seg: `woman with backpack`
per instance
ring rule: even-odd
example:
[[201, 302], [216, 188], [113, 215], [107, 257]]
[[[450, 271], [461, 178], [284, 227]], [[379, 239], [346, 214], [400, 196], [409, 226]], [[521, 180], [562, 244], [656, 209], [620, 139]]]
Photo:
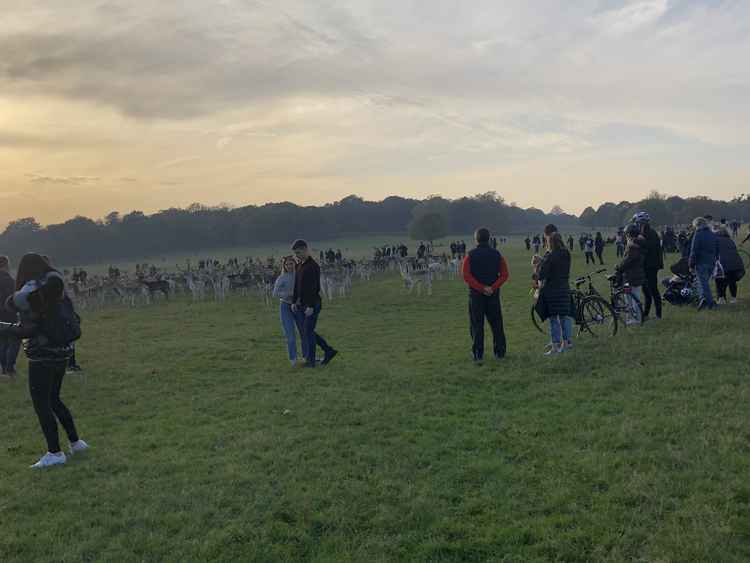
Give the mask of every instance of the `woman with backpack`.
[[66, 463], [67, 459], [60, 446], [57, 421], [62, 425], [70, 441], [70, 453], [74, 454], [90, 448], [78, 435], [72, 415], [60, 398], [60, 392], [71, 352], [71, 342], [80, 336], [78, 321], [69, 301], [65, 302], [64, 283], [62, 275], [56, 270], [39, 254], [27, 254], [20, 260], [16, 282], [16, 290], [5, 305], [20, 314], [20, 323], [0, 323], [0, 334], [12, 334], [25, 340], [24, 349], [28, 358], [29, 372], [29, 388], [34, 408], [47, 443], [48, 450], [32, 468], [37, 469]]

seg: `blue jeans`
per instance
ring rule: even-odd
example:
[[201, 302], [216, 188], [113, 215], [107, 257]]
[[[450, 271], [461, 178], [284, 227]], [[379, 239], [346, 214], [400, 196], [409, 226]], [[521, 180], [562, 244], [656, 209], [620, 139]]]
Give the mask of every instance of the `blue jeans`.
[[714, 264], [697, 264], [695, 268], [699, 282], [698, 287], [699, 297], [706, 300], [706, 305], [711, 309], [714, 305], [710, 283], [710, 278], [713, 273], [714, 268]]
[[299, 306], [296, 316], [297, 327], [301, 335], [302, 352], [309, 367], [315, 367], [316, 347], [320, 346], [326, 354], [334, 351], [321, 336], [317, 334], [315, 330], [322, 305], [318, 304], [313, 309], [313, 314], [309, 316], [305, 315], [303, 306]]
[[558, 345], [560, 345], [563, 341], [568, 342], [572, 340], [572, 318], [568, 316], [555, 316], [549, 318], [550, 332], [552, 342]]
[[280, 306], [280, 318], [284, 334], [287, 344], [289, 361], [295, 362], [297, 358], [296, 329], [297, 331], [295, 314], [292, 310], [290, 304], [281, 301]]

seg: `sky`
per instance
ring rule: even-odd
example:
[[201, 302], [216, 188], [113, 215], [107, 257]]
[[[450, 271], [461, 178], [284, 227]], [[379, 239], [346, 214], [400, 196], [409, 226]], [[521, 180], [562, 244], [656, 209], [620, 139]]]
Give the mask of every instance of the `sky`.
[[651, 192], [728, 198], [750, 191], [750, 0], [338, 0], [183, 0], [179, 2], [113, 1], [4, 0], [0, 26], [0, 227], [16, 217], [35, 216], [43, 225], [81, 215], [97, 219], [114, 210], [151, 212], [192, 203], [241, 205], [280, 201], [317, 205], [355, 194], [375, 201], [391, 195], [459, 197], [493, 190], [521, 207], [562, 208], [572, 213], [606, 201], [637, 200]]

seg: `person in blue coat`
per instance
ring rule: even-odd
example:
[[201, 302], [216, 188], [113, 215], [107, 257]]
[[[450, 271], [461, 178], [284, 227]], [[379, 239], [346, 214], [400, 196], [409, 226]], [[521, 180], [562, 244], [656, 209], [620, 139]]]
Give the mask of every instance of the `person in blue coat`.
[[712, 309], [716, 307], [711, 291], [710, 280], [720, 256], [718, 238], [711, 230], [707, 219], [699, 217], [692, 222], [695, 229], [689, 256], [689, 268], [696, 273], [699, 281], [699, 311], [705, 308]]

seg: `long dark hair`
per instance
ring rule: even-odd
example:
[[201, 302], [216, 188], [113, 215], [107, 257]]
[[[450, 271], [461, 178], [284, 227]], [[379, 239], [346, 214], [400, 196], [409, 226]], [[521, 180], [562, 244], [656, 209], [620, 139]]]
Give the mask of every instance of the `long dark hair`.
[[549, 239], [549, 245], [551, 251], [567, 251], [567, 250], [562, 237], [559, 232], [555, 232]]
[[19, 263], [16, 279], [16, 291], [20, 290], [24, 285], [30, 281], [40, 279], [48, 273], [56, 270], [50, 265], [48, 261], [40, 255], [35, 253], [27, 253], [21, 259]]

